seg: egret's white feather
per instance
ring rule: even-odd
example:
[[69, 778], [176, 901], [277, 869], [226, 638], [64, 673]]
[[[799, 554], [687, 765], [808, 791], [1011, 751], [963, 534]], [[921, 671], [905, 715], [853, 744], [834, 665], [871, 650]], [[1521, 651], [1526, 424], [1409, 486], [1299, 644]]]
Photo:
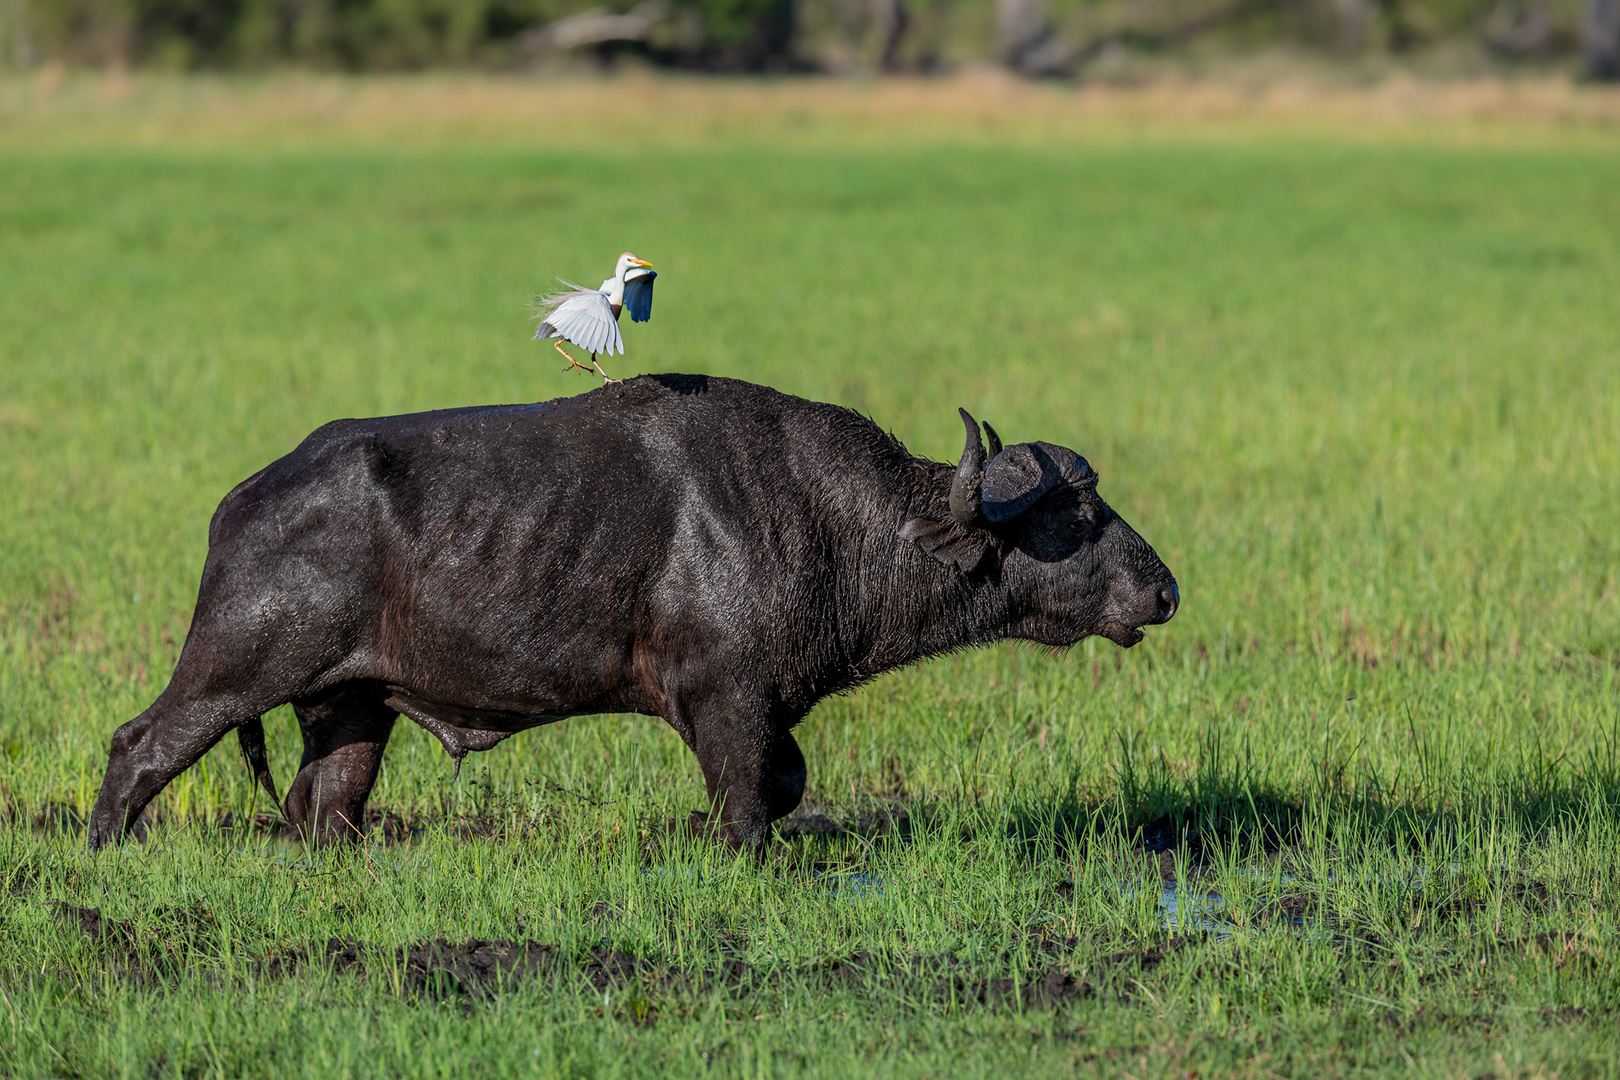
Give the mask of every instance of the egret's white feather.
[[608, 297], [599, 291], [572, 286], [569, 290], [539, 298], [535, 303], [536, 313], [543, 316], [535, 335], [535, 340], [559, 337], [593, 354], [600, 355], [623, 354], [623, 343]]

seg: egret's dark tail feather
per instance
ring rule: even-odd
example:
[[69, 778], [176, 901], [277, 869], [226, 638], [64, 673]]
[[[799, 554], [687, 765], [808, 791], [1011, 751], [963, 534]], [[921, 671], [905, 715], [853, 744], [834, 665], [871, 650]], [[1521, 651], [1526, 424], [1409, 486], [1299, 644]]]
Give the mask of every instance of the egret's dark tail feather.
[[264, 731], [261, 718], [256, 717], [236, 727], [240, 748], [256, 780], [268, 794], [275, 806], [280, 810], [281, 804], [273, 777], [268, 763]]

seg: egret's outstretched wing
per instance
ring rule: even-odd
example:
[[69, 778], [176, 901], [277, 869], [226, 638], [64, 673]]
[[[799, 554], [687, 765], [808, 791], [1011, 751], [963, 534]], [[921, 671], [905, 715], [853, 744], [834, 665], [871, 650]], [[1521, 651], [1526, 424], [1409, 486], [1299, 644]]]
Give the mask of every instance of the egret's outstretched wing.
[[624, 302], [635, 323], [649, 321], [652, 302], [653, 282], [657, 275], [655, 271], [647, 270], [642, 274], [625, 282]]
[[617, 326], [608, 298], [598, 291], [579, 289], [545, 299], [541, 304], [551, 307], [536, 331], [535, 340], [560, 337], [595, 355], [623, 354], [622, 337]]

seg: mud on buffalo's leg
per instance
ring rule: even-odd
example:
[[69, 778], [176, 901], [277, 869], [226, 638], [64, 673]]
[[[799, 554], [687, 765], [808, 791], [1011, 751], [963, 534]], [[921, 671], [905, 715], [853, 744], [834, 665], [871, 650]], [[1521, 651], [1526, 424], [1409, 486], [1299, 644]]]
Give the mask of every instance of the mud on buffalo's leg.
[[178, 678], [139, 716], [117, 728], [112, 738], [108, 767], [88, 826], [88, 846], [93, 850], [122, 840], [147, 805], [167, 784], [197, 761], [235, 726], [258, 719], [263, 710], [277, 703], [252, 702], [235, 693], [190, 697], [177, 688]]
[[374, 785], [397, 712], [381, 702], [384, 692], [369, 686], [348, 686], [315, 700], [293, 702], [304, 740], [304, 751], [300, 769], [290, 786], [284, 807], [288, 820], [313, 841], [358, 840], [363, 830], [365, 804]]
[[[711, 804], [718, 812], [719, 833], [733, 846], [762, 853], [770, 835], [770, 822], [792, 812], [801, 801], [806, 781], [806, 762], [790, 730], [796, 717], [780, 715], [780, 710], [715, 706], [693, 715], [694, 748], [705, 778]], [[713, 820], [713, 814], [692, 816], [694, 825]]]

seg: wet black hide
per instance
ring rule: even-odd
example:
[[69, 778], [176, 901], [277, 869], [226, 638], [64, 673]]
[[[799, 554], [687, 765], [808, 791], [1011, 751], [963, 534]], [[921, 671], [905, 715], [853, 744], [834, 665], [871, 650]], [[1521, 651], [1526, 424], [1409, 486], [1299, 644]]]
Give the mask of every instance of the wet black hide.
[[152, 797], [232, 729], [273, 798], [260, 715], [290, 701], [304, 733], [304, 759], [282, 805], [288, 818], [317, 838], [356, 837], [390, 732], [400, 713], [433, 732], [456, 760], [530, 727], [584, 714], [630, 711], [665, 718], [696, 755], [712, 799], [704, 820], [734, 845], [758, 849], [803, 795], [807, 767], [791, 731], [819, 699], [931, 654], [1013, 637], [1061, 647], [1098, 633], [1127, 648], [1176, 610], [1176, 582], [1152, 549], [1097, 496], [1096, 475], [1078, 453], [1041, 442], [986, 449], [965, 411], [966, 448], [957, 466], [918, 459], [862, 415], [738, 381], [660, 374], [542, 404], [461, 409], [329, 424], [228, 494], [213, 518], [197, 607], [173, 680], [146, 712], [118, 728], [88, 834], [92, 848], [121, 839]]

